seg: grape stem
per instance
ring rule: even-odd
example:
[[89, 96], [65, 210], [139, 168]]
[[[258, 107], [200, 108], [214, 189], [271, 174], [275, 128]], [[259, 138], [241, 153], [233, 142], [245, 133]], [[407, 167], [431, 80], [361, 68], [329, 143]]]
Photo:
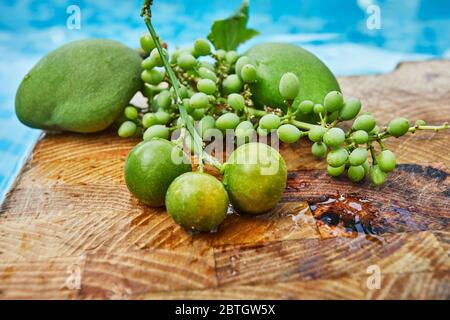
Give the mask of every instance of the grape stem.
[[377, 144], [379, 144], [382, 151], [386, 150], [386, 148], [382, 140], [380, 139], [376, 141], [379, 143]]
[[259, 110], [254, 108], [248, 107], [246, 107], [247, 112], [251, 115], [253, 116], [260, 117], [261, 117], [267, 114], [268, 113], [263, 110]]
[[412, 133], [413, 133], [417, 130], [432, 130], [437, 131], [444, 130], [449, 128], [449, 124], [447, 123], [445, 123], [440, 126], [419, 125], [413, 126], [415, 127], [410, 127], [408, 131]]
[[341, 120], [337, 119], [335, 120], [331, 123], [329, 125], [330, 128], [332, 128], [336, 126], [340, 121]]
[[372, 159], [373, 164], [376, 165], [377, 163], [376, 154], [374, 146], [373, 147], [372, 143], [370, 143], [368, 144], [370, 152]]
[[314, 125], [309, 123], [304, 122], [293, 119], [291, 119], [290, 118], [289, 123], [295, 126], [300, 129], [306, 130], [310, 130]]
[[[159, 38], [157, 35], [151, 22], [151, 6], [153, 2], [152, 0], [145, 0], [142, 8], [141, 15], [143, 17], [148, 30], [155, 44], [159, 54], [161, 58], [165, 69], [171, 82], [175, 92], [178, 107], [183, 124], [187, 127], [189, 133], [193, 139], [195, 144], [194, 153], [197, 147], [198, 153], [199, 163], [198, 170], [203, 173], [203, 160], [206, 153], [203, 149], [202, 140], [197, 132], [194, 127], [189, 117], [185, 107], [182, 102], [180, 91], [180, 86], [178, 80], [165, 55], [161, 46]], [[205, 157], [211, 160], [209, 154]], [[213, 165], [217, 166], [218, 161]], [[219, 171], [222, 166], [218, 167]]]
[[[450, 127], [448, 123], [445, 123], [439, 126], [421, 125], [417, 125], [409, 128], [407, 132], [414, 133], [418, 130], [430, 130], [438, 132], [439, 131], [449, 129]], [[386, 131], [384, 132], [374, 136], [370, 137], [370, 141], [382, 140], [393, 136]]]

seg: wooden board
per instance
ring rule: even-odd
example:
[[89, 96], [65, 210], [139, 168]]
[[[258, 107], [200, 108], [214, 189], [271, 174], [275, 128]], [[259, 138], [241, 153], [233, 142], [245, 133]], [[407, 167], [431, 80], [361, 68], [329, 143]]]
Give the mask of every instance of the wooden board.
[[[176, 225], [163, 209], [153, 209], [143, 205], [129, 194], [123, 180], [123, 164], [127, 153], [138, 141], [120, 140], [112, 131], [93, 135], [64, 134], [47, 136], [39, 142], [19, 178], [0, 209], [0, 298], [90, 299], [94, 298], [205, 299], [450, 299], [450, 177], [450, 133], [423, 132], [388, 142], [401, 164], [382, 188], [376, 188], [367, 183], [353, 184], [342, 178], [335, 179], [325, 176], [323, 163], [312, 158], [306, 141], [281, 148], [290, 170], [287, 189], [281, 202], [274, 212], [258, 217], [230, 215], [218, 233], [191, 235]], [[361, 97], [364, 105], [383, 125], [398, 115], [437, 124], [450, 120], [450, 60], [402, 64], [391, 74], [363, 77], [348, 77], [339, 79], [345, 95]], [[373, 234], [367, 234], [327, 224], [314, 218], [309, 205], [325, 214], [356, 200], [362, 207], [361, 228], [371, 226]], [[380, 270], [380, 285], [370, 285], [372, 270]], [[332, 198], [335, 202], [331, 204], [319, 204]]]

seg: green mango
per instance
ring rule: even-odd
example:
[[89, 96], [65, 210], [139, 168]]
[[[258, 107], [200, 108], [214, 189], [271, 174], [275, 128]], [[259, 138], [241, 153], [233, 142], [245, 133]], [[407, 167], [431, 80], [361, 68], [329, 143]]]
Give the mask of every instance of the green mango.
[[120, 115], [124, 108], [137, 91], [141, 88], [141, 58], [136, 51], [116, 41], [101, 39], [90, 39], [69, 43], [53, 51], [39, 61], [23, 79], [16, 94], [15, 108], [18, 119], [29, 127], [55, 131], [68, 131], [84, 133], [101, 131], [111, 125]]
[[[280, 108], [286, 111], [287, 106], [279, 92], [279, 83], [283, 73], [292, 72], [297, 75], [300, 81], [300, 92], [293, 104], [306, 100], [310, 100], [316, 103], [322, 103], [326, 94], [331, 91], [340, 91], [339, 85], [334, 75], [324, 63], [317, 57], [308, 51], [296, 45], [280, 43], [263, 43], [250, 48], [245, 54], [257, 66], [257, 81], [250, 85], [253, 99], [258, 107], [267, 106]], [[303, 120], [312, 122], [316, 121], [315, 117], [311, 115], [303, 116]]]

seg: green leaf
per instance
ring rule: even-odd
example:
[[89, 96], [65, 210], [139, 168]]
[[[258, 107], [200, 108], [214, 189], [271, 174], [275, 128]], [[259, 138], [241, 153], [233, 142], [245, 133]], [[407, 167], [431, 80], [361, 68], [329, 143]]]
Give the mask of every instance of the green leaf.
[[244, 0], [239, 9], [231, 16], [225, 19], [215, 21], [212, 26], [208, 38], [214, 46], [216, 50], [221, 49], [228, 51], [237, 49], [239, 45], [259, 34], [259, 32], [253, 29], [248, 29], [246, 25], [249, 17], [248, 12], [249, 7], [248, 0]]

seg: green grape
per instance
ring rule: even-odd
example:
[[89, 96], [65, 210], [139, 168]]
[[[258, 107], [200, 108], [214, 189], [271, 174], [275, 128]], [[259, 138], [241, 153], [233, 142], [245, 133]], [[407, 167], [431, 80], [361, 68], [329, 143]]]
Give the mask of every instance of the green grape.
[[180, 95], [181, 98], [184, 99], [189, 98], [189, 92], [187, 87], [183, 85], [180, 85], [179, 91]]
[[334, 167], [329, 165], [327, 165], [327, 172], [330, 176], [337, 177], [341, 175], [342, 175], [345, 170], [345, 164], [343, 165], [338, 167]]
[[280, 80], [279, 87], [279, 91], [282, 97], [287, 100], [294, 100], [298, 95], [300, 91], [300, 83], [298, 77], [293, 73], [289, 72], [284, 74], [283, 75]]
[[143, 137], [143, 141], [148, 141], [154, 138], [159, 138], [167, 140], [169, 139], [169, 128], [163, 125], [154, 125], [145, 130]]
[[197, 39], [194, 43], [194, 52], [200, 56], [205, 56], [210, 54], [211, 53], [211, 49], [210, 45], [208, 41], [204, 39]]
[[323, 142], [328, 146], [332, 148], [336, 147], [342, 144], [345, 140], [345, 133], [342, 129], [338, 128], [335, 127], [328, 130], [323, 136]]
[[380, 186], [384, 183], [387, 176], [387, 174], [380, 169], [378, 165], [375, 165], [371, 167], [369, 171], [369, 176], [372, 182], [375, 186]]
[[177, 62], [178, 57], [183, 53], [187, 51], [184, 49], [177, 49], [172, 53], [170, 61], [171, 64], [176, 64]]
[[196, 109], [194, 109], [191, 114], [194, 119], [194, 120], [198, 121], [202, 119], [205, 115], [206, 113], [206, 109], [198, 108]]
[[207, 69], [214, 72], [215, 71], [215, 67], [214, 64], [211, 63], [206, 61], [200, 61], [199, 64], [199, 66]]
[[200, 79], [197, 84], [197, 88], [199, 91], [208, 95], [211, 95], [215, 93], [217, 89], [215, 82], [209, 79]]
[[426, 124], [427, 123], [423, 120], [419, 119], [420, 120], [416, 120], [415, 125], [416, 126], [425, 126]]
[[230, 105], [234, 110], [238, 111], [242, 110], [245, 106], [245, 101], [243, 96], [239, 94], [235, 93], [233, 93], [228, 96], [227, 101], [228, 105]]
[[362, 130], [358, 130], [354, 132], [353, 132], [351, 136], [352, 140], [357, 144], [362, 144], [367, 143], [369, 139], [369, 135], [366, 131]]
[[331, 123], [338, 119], [339, 112], [338, 111], [334, 111], [334, 112], [328, 115], [327, 120], [328, 123]]
[[190, 70], [194, 68], [197, 64], [197, 61], [194, 56], [188, 53], [184, 53], [180, 55], [177, 60], [177, 64], [184, 70]]
[[195, 109], [200, 109], [207, 108], [209, 105], [209, 96], [202, 92], [197, 92], [199, 93], [195, 93], [190, 99], [190, 106]]
[[235, 129], [238, 125], [240, 121], [239, 117], [236, 114], [232, 113], [225, 113], [216, 120], [216, 127], [221, 130], [224, 131], [228, 129]]
[[146, 59], [141, 62], [141, 65], [143, 69], [147, 69], [149, 70], [155, 67], [152, 60], [150, 59]]
[[341, 93], [337, 91], [331, 91], [325, 96], [324, 101], [324, 107], [326, 108], [327, 112], [331, 113], [339, 110], [342, 108], [344, 103], [342, 93]]
[[170, 118], [170, 114], [164, 111], [159, 111], [154, 114], [155, 115], [157, 124], [165, 125], [165, 124], [169, 123], [171, 116]]
[[327, 151], [327, 146], [325, 143], [319, 142], [314, 142], [311, 148], [311, 153], [317, 158], [322, 158], [326, 155]]
[[191, 47], [185, 52], [191, 55], [195, 58], [196, 58], [196, 59], [200, 57], [200, 55], [196, 52], [194, 47]]
[[[155, 48], [151, 51], [149, 59], [152, 61], [153, 65], [159, 67], [163, 67], [163, 62], [158, 50], [156, 49], [158, 48]], [[168, 58], [168, 54], [166, 50], [164, 48], [163, 51], [163, 55], [167, 58]]]
[[240, 122], [238, 126], [236, 128], [236, 132], [239, 129], [243, 129], [245, 132], [245, 130], [254, 129], [254, 127], [251, 121], [246, 120], [241, 122]]
[[396, 158], [394, 153], [389, 150], [383, 150], [379, 155], [377, 158], [377, 163], [381, 171], [386, 172], [386, 173], [391, 171], [395, 169], [396, 165]]
[[370, 170], [370, 167], [369, 162], [367, 159], [362, 165], [365, 171], [365, 175], [368, 175]]
[[203, 137], [204, 138], [208, 135], [208, 131], [215, 128], [215, 119], [213, 116], [207, 115], [201, 119], [199, 123], [198, 128], [199, 135]]
[[258, 127], [257, 130], [258, 135], [264, 137], [268, 135], [270, 133], [267, 130], [260, 127]]
[[329, 152], [327, 156], [327, 162], [330, 166], [335, 167], [339, 167], [346, 164], [346, 162], [348, 158], [348, 153], [346, 149], [342, 148], [337, 148], [339, 149], [334, 149]]
[[189, 88], [188, 91], [188, 97], [190, 98], [197, 92], [193, 90], [194, 89]]
[[354, 182], [358, 182], [364, 179], [365, 175], [366, 175], [364, 167], [362, 165], [354, 166], [353, 165], [349, 167], [347, 174], [350, 180]]
[[323, 114], [325, 111], [325, 107], [321, 104], [315, 104], [313, 108], [313, 112], [316, 114]]
[[219, 129], [215, 128], [211, 128], [213, 129], [209, 129], [204, 132], [202, 137], [203, 139], [203, 141], [212, 141], [212, 140], [217, 138], [218, 137], [222, 137], [222, 133]]
[[220, 60], [224, 60], [226, 57], [226, 51], [222, 49], [220, 49], [216, 51], [215, 54], [218, 58]]
[[124, 114], [127, 119], [132, 120], [137, 120], [138, 116], [138, 112], [137, 108], [136, 108], [132, 106], [129, 106], [124, 109]]
[[145, 113], [142, 119], [142, 124], [144, 128], [147, 128], [156, 124], [157, 124], [157, 118], [154, 113]]
[[256, 80], [257, 76], [257, 72], [255, 67], [251, 64], [247, 64], [242, 67], [240, 75], [244, 82], [249, 83], [254, 83]]
[[208, 79], [214, 81], [212, 82], [217, 82], [217, 77], [215, 73], [209, 69], [205, 67], [200, 67], [198, 70], [198, 72], [199, 76], [203, 79]]
[[156, 103], [156, 97], [152, 97], [154, 98], [150, 101], [148, 103], [149, 106], [151, 111], [154, 112], [158, 111], [159, 108]]
[[148, 84], [151, 88], [152, 89], [154, 94], [156, 94], [164, 90], [168, 90], [170, 87], [168, 83], [164, 81], [156, 85], [152, 85]]
[[361, 104], [360, 100], [355, 98], [352, 98], [345, 101], [343, 107], [339, 111], [339, 118], [345, 121], [353, 119], [357, 116], [361, 109]]
[[131, 121], [124, 121], [120, 126], [118, 130], [118, 135], [123, 138], [127, 138], [132, 136], [136, 133], [137, 127], [135, 123]]
[[357, 130], [363, 130], [367, 132], [370, 132], [374, 128], [376, 124], [375, 120], [372, 116], [367, 114], [363, 114], [363, 115], [358, 116], [355, 120], [352, 126], [352, 129], [356, 131]]
[[368, 153], [367, 149], [363, 148], [356, 148], [350, 153], [349, 158], [349, 164], [352, 166], [359, 166], [361, 165], [366, 161], [368, 157]]
[[309, 114], [313, 112], [314, 104], [313, 102], [309, 100], [305, 100], [300, 103], [298, 107], [298, 111], [303, 114]]
[[235, 51], [228, 51], [226, 54], [225, 58], [228, 63], [231, 64], [235, 63], [237, 61], [238, 57], [239, 57], [237, 52]]
[[171, 106], [172, 102], [172, 96], [169, 90], [164, 90], [160, 92], [156, 98], [156, 103], [159, 109], [167, 109]]
[[241, 56], [237, 61], [235, 65], [235, 70], [236, 74], [240, 76], [241, 74], [242, 68], [244, 65], [251, 64], [251, 60], [247, 57], [245, 56]]
[[163, 80], [164, 76], [162, 73], [157, 70], [153, 69], [147, 70], [149, 69], [145, 69], [141, 74], [141, 79], [146, 83], [153, 85], [158, 85]]
[[150, 85], [146, 83], [145, 82], [142, 88], [142, 94], [146, 97], [147, 97], [150, 102], [153, 98], [155, 92], [154, 91], [153, 86]]
[[246, 142], [249, 142], [253, 136], [255, 132], [253, 125], [250, 121], [243, 121], [236, 127], [235, 132], [237, 138]]
[[240, 92], [242, 89], [242, 82], [237, 75], [233, 74], [226, 77], [223, 82], [223, 87], [225, 94], [236, 93]]
[[309, 139], [313, 142], [321, 142], [325, 133], [327, 132], [327, 129], [323, 127], [318, 125], [315, 125], [309, 130], [308, 135]]
[[409, 129], [409, 121], [405, 118], [401, 117], [393, 120], [389, 123], [387, 130], [388, 133], [395, 137], [399, 137], [407, 133]]
[[149, 33], [146, 33], [141, 36], [140, 41], [141, 48], [147, 53], [150, 53], [156, 46], [153, 40], [153, 39]]
[[271, 130], [277, 129], [280, 125], [281, 121], [280, 117], [274, 114], [265, 114], [259, 121], [259, 126], [262, 128], [270, 131]]
[[297, 142], [300, 138], [302, 134], [302, 133], [298, 128], [291, 124], [285, 124], [281, 126], [277, 129], [277, 133], [280, 140], [285, 143], [289, 143], [288, 144]]
[[182, 101], [182, 103], [185, 108], [187, 113], [191, 113], [194, 109], [190, 106], [190, 98], [184, 98]]
[[217, 100], [215, 96], [213, 95], [208, 95], [209, 102], [212, 104], [215, 104]]
[[168, 109], [167, 111], [169, 112], [173, 112], [175, 113], [179, 111], [179, 107], [178, 104], [174, 103], [172, 103]]

